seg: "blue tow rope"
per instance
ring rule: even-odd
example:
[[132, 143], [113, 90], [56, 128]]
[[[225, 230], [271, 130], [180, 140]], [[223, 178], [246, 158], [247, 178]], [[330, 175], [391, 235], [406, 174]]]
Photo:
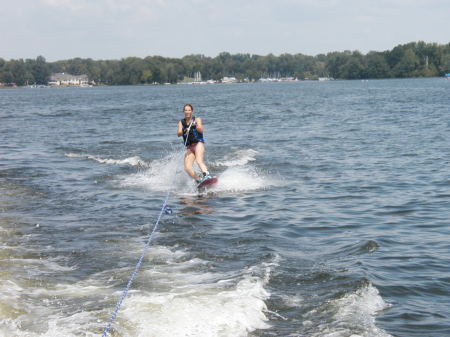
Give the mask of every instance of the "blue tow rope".
[[[133, 281], [134, 281], [141, 266], [144, 257], [145, 257], [154, 234], [156, 231], [163, 214], [164, 213], [171, 215], [173, 213], [172, 209], [167, 206], [168, 199], [170, 194], [170, 189], [167, 194], [163, 204], [156, 222], [153, 227], [146, 244], [131, 276], [119, 300], [116, 305], [115, 309], [108, 323], [103, 332], [102, 337], [106, 337], [107, 336], [112, 325], [117, 316], [119, 310], [123, 302], [127, 296], [128, 292], [132, 285]], [[188, 134], [192, 124], [192, 120], [187, 130]], [[182, 173], [181, 171], [177, 169], [176, 174]], [[188, 138], [187, 136], [184, 145], [186, 145]]]
[[[129, 290], [133, 282], [136, 277], [142, 263], [143, 259], [147, 252], [153, 236], [156, 231], [161, 218], [164, 211], [167, 214], [172, 214], [172, 210], [167, 207], [167, 202], [170, 194], [170, 190], [167, 194], [164, 202], [158, 217], [149, 236], [149, 237], [141, 255], [129, 280], [123, 292], [121, 297], [117, 303], [114, 311], [101, 337], [106, 337], [113, 323], [117, 316], [117, 314], [123, 302], [127, 296]], [[170, 209], [170, 213], [167, 213], [169, 211]]]

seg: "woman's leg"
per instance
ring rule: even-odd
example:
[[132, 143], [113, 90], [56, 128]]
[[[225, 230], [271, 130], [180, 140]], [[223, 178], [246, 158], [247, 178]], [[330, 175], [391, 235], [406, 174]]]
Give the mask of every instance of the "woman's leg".
[[188, 174], [190, 176], [194, 179], [197, 179], [195, 172], [193, 168], [193, 164], [196, 158], [196, 156], [192, 151], [188, 149], [185, 155], [184, 162], [184, 168], [185, 170]]
[[195, 159], [200, 168], [202, 172], [207, 173], [209, 173], [208, 169], [204, 162], [204, 158], [205, 148], [203, 143], [202, 142], [198, 142], [195, 149]]

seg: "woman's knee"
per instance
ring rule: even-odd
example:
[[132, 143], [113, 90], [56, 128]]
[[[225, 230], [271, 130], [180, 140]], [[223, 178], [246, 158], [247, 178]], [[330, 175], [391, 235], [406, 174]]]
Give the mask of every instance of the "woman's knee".
[[203, 158], [205, 150], [204, 144], [202, 143], [198, 143], [198, 145], [196, 147], [195, 156], [198, 161], [199, 156], [201, 158]]
[[186, 154], [184, 160], [184, 164], [185, 168], [188, 167], [192, 167], [193, 164], [195, 160], [195, 155], [191, 152]]

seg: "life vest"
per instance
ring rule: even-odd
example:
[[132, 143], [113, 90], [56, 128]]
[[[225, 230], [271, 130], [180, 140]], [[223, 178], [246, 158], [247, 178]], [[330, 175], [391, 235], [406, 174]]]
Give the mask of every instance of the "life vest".
[[[181, 121], [183, 128], [183, 143], [187, 146], [200, 142], [204, 142], [203, 133], [198, 132], [196, 128], [196, 126], [192, 126], [189, 130], [189, 134], [187, 135], [186, 136], [186, 132], [189, 127], [189, 124], [187, 124], [185, 119], [182, 119]], [[195, 116], [192, 116], [192, 122], [195, 122]]]

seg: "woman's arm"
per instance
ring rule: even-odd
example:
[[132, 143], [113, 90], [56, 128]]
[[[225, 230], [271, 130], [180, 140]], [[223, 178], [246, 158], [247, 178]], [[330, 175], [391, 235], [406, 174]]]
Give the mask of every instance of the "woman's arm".
[[196, 124], [196, 128], [198, 132], [203, 133], [204, 129], [203, 130], [202, 119], [200, 117], [196, 117], [195, 120]]
[[178, 124], [177, 136], [179, 137], [183, 135], [183, 129], [181, 121], [179, 121]]

